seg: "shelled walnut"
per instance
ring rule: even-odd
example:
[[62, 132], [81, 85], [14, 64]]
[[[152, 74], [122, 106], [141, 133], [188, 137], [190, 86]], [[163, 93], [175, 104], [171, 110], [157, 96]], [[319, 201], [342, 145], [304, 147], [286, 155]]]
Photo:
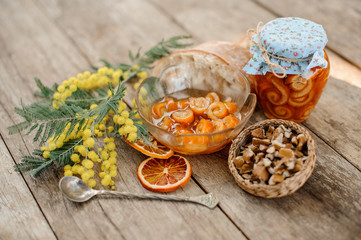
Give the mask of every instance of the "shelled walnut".
[[241, 147], [240, 155], [234, 159], [234, 164], [243, 178], [255, 183], [262, 183], [272, 185], [283, 182], [287, 178], [291, 177], [297, 172], [301, 170], [307, 158], [307, 140], [304, 134], [299, 134], [290, 128], [286, 127], [282, 124], [277, 127], [270, 126], [263, 128], [258, 128], [253, 130], [249, 139], [245, 146]]

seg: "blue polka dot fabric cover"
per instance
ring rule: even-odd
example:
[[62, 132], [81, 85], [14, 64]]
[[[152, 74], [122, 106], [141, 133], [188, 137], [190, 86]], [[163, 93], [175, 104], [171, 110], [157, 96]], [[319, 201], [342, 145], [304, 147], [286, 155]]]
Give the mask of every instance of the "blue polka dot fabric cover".
[[[300, 18], [292, 17], [288, 17], [286, 18], [279, 18], [271, 21], [264, 25], [259, 34], [261, 42], [268, 52], [273, 55], [284, 58], [299, 59], [307, 58], [310, 56], [314, 56], [310, 60], [299, 62], [294, 62], [276, 59], [270, 56], [270, 61], [279, 64], [285, 69], [287, 74], [306, 74], [311, 68], [319, 66], [319, 67], [326, 68], [328, 63], [324, 58], [324, 54], [323, 50], [327, 42], [327, 36], [322, 26], [311, 21]], [[271, 70], [264, 60], [261, 51], [257, 45], [252, 45], [249, 51], [254, 55], [243, 69], [247, 74], [256, 75], [263, 75]], [[259, 44], [259, 41], [256, 35], [253, 35], [253, 40]], [[281, 69], [277, 67], [273, 70], [278, 73], [282, 73]]]

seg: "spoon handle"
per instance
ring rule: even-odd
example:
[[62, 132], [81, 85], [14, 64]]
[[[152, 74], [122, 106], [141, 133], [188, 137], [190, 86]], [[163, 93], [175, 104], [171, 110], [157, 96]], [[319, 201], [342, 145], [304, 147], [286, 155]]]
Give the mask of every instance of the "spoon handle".
[[172, 195], [150, 194], [138, 194], [126, 192], [109, 191], [105, 190], [101, 190], [97, 192], [97, 194], [106, 195], [112, 195], [120, 197], [128, 198], [147, 199], [161, 200], [170, 201], [176, 201], [191, 202], [200, 204], [209, 208], [213, 208], [216, 207], [219, 201], [213, 194], [214, 193], [209, 193], [204, 195], [188, 197], [185, 198]]

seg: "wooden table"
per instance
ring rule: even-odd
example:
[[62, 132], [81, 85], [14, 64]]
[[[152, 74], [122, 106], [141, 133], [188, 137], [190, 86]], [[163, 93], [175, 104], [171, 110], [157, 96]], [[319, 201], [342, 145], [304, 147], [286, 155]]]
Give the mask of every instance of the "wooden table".
[[[1, 156], [0, 179], [0, 239], [293, 239], [360, 239], [361, 235], [361, 77], [361, 5], [359, 0], [336, 1], [246, 0], [206, 1], [178, 0], [66, 0], [2, 0], [0, 18], [0, 101], [1, 137], [0, 148]], [[259, 21], [265, 22], [280, 16], [299, 16], [323, 24], [329, 39], [327, 49], [331, 62], [331, 77], [316, 108], [310, 118], [302, 124], [311, 132], [316, 144], [317, 163], [313, 174], [303, 187], [290, 196], [279, 199], [263, 199], [250, 195], [238, 187], [228, 169], [227, 162], [228, 148], [214, 154], [188, 157], [194, 170], [189, 184], [173, 193], [179, 196], [189, 196], [213, 192], [220, 200], [219, 206], [213, 210], [192, 204], [169, 202], [96, 198], [84, 204], [73, 203], [64, 198], [58, 188], [58, 182], [62, 175], [61, 171], [50, 169], [36, 178], [15, 172], [12, 166], [38, 146], [29, 136], [8, 134], [7, 127], [21, 120], [12, 109], [20, 104], [20, 98], [26, 103], [34, 102], [35, 98], [32, 94], [36, 88], [33, 77], [40, 77], [48, 86], [89, 69], [91, 65], [100, 65], [99, 59], [104, 58], [113, 63], [128, 62], [128, 49], [137, 50], [138, 46], [147, 49], [163, 38], [183, 34], [191, 34], [196, 43], [212, 40], [236, 41], [245, 35], [246, 30], [255, 27]], [[147, 193], [136, 178], [136, 167], [146, 157], [121, 141], [117, 141], [120, 173], [117, 178], [117, 189], [132, 192]], [[248, 125], [265, 119], [261, 109], [257, 108]]]

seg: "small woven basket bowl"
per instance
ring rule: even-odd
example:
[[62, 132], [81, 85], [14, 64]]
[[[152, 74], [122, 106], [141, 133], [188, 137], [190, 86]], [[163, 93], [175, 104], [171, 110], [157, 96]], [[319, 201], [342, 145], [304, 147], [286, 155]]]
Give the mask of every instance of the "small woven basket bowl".
[[[307, 180], [310, 176], [314, 168], [316, 160], [314, 141], [309, 133], [306, 129], [294, 122], [276, 119], [262, 121], [251, 126], [242, 131], [234, 140], [230, 148], [228, 162], [229, 168], [237, 183], [242, 189], [253, 195], [266, 198], [277, 198], [286, 196], [293, 193], [301, 187]], [[260, 127], [272, 126], [276, 127], [282, 124], [297, 132], [297, 134], [303, 133], [307, 139], [308, 157], [302, 169], [294, 175], [286, 179], [281, 183], [273, 185], [258, 183], [255, 184], [243, 178], [238, 172], [233, 161], [236, 157], [240, 155], [240, 147], [246, 144], [251, 137], [251, 131]]]

